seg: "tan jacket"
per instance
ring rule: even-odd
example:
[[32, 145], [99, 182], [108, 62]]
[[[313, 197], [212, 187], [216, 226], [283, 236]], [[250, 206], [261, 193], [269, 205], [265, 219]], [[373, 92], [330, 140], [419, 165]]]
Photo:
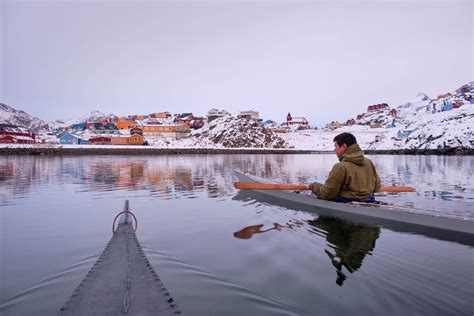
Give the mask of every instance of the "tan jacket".
[[364, 157], [363, 153], [358, 144], [353, 144], [347, 148], [345, 152], [342, 156], [339, 163], [334, 165], [325, 183], [313, 183], [309, 186], [319, 199], [333, 200], [338, 197], [353, 198], [360, 199], [368, 197], [380, 189], [381, 185], [379, 176], [378, 176], [374, 165], [371, 160]]

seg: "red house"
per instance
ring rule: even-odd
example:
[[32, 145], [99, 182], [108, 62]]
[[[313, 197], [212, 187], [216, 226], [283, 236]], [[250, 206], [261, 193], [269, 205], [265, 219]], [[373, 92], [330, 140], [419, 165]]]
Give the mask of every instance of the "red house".
[[184, 113], [177, 115], [174, 120], [174, 123], [179, 125], [182, 124], [187, 124], [189, 127], [191, 124], [191, 120], [192, 122], [195, 118], [193, 114], [191, 113]]
[[356, 123], [356, 121], [352, 118], [347, 120], [345, 125], [350, 126], [355, 125]]
[[396, 117], [397, 117], [397, 111], [394, 107], [393, 109], [391, 109], [389, 113], [390, 113], [391, 116]]
[[36, 135], [32, 132], [27, 129], [27, 128], [9, 124], [0, 124], [0, 143], [21, 143], [26, 144], [35, 143]]
[[380, 103], [382, 104], [378, 104], [369, 106], [368, 105], [367, 112], [373, 112], [381, 110], [388, 109], [389, 107], [390, 106], [386, 103]]
[[136, 126], [129, 128], [130, 134], [130, 135], [137, 134], [141, 135], [142, 136], [143, 136], [143, 132], [141, 128], [137, 126]]
[[111, 143], [111, 137], [108, 137], [100, 136], [98, 137], [94, 137], [89, 139], [89, 141], [91, 144], [102, 145], [110, 145]]

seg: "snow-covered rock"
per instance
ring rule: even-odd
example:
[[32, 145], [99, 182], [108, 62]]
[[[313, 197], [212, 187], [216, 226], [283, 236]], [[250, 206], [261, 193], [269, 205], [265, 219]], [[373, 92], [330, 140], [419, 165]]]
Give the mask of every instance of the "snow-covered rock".
[[5, 104], [0, 103], [0, 123], [10, 124], [28, 128], [30, 130], [36, 133], [50, 131], [51, 127], [47, 123], [36, 117], [30, 115], [23, 111], [19, 111]]
[[79, 118], [75, 123], [86, 122], [86, 121], [91, 122], [96, 122], [102, 119], [105, 119], [113, 115], [114, 114], [106, 114], [100, 111], [96, 110], [88, 114]]
[[251, 118], [238, 118], [226, 116], [214, 120], [193, 134], [193, 137], [200, 138], [207, 138], [215, 144], [220, 144], [224, 147], [229, 148], [286, 148], [287, 146], [286, 142], [279, 136], [271, 130], [266, 128], [262, 123], [255, 119]]

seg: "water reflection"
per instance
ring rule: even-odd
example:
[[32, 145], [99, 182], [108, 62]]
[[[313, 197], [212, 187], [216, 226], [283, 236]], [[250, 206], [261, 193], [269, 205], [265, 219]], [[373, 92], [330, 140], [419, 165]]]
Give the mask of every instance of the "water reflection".
[[325, 216], [320, 216], [316, 219], [308, 221], [308, 224], [312, 226], [316, 231], [323, 230], [330, 249], [325, 249], [324, 251], [330, 259], [332, 264], [336, 269], [337, 278], [335, 283], [341, 287], [348, 276], [344, 273], [343, 266], [348, 272], [353, 273], [361, 268], [364, 259], [367, 254], [371, 255], [375, 247], [375, 243], [380, 235], [380, 229], [374, 226], [350, 223], [337, 218]]
[[324, 249], [325, 254], [329, 257], [331, 263], [336, 270], [336, 284], [341, 287], [347, 278], [346, 271], [352, 274], [361, 268], [364, 259], [366, 255], [371, 255], [375, 248], [376, 242], [380, 235], [380, 228], [375, 226], [352, 223], [335, 217], [325, 216], [319, 216], [318, 218], [310, 220], [298, 220], [292, 219], [283, 225], [275, 222], [272, 227], [264, 229], [262, 224], [248, 226], [238, 231], [233, 234], [235, 238], [247, 240], [252, 238], [256, 234], [260, 234], [272, 231], [281, 231], [286, 228], [291, 230], [302, 227], [305, 224], [309, 226], [309, 231], [319, 236], [323, 236], [328, 243], [329, 249]]
[[[306, 183], [314, 181], [324, 181], [336, 160], [335, 155], [190, 155], [188, 156], [101, 156], [79, 157], [0, 157], [0, 205], [6, 205], [47, 185], [58, 185], [60, 190], [62, 185], [73, 184], [76, 192], [101, 192], [118, 190], [142, 192], [156, 198], [166, 199], [185, 198], [195, 198], [197, 193], [204, 192], [211, 198], [229, 196], [235, 191], [232, 185], [235, 180], [232, 170], [238, 169], [251, 174], [288, 183]], [[474, 157], [418, 156], [372, 156], [384, 185], [408, 185], [417, 188], [417, 193], [401, 194], [380, 194], [380, 200], [400, 205], [411, 205], [415, 208], [450, 214], [474, 219], [474, 183], [472, 175]]]
[[234, 233], [234, 237], [238, 238], [239, 239], [250, 239], [255, 234], [259, 234], [267, 232], [273, 230], [281, 231], [283, 228], [287, 228], [292, 229], [296, 227], [301, 227], [304, 223], [300, 221], [291, 219], [293, 220], [288, 221], [286, 224], [282, 225], [278, 223], [274, 223], [272, 228], [262, 229], [264, 225], [263, 224], [248, 226]]

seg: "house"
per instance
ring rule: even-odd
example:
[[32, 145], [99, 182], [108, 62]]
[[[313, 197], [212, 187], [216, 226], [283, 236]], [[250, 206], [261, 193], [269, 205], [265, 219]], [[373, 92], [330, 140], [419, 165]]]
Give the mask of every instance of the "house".
[[130, 132], [131, 136], [133, 134], [138, 134], [142, 136], [143, 136], [143, 132], [141, 127], [135, 126], [130, 128]]
[[400, 139], [407, 138], [410, 134], [414, 132], [416, 130], [399, 130], [397, 133], [397, 138]]
[[191, 121], [195, 119], [194, 115], [191, 113], [184, 113], [180, 114], [177, 114], [173, 121], [174, 123], [179, 125], [186, 124], [189, 126], [191, 125]]
[[281, 125], [285, 125], [289, 127], [292, 126], [297, 126], [300, 128], [309, 128], [309, 124], [305, 117], [292, 117], [290, 113], [288, 113], [286, 122]]
[[85, 130], [87, 126], [86, 122], [82, 122], [80, 123], [76, 123], [72, 125], [72, 127], [74, 130], [78, 130], [83, 131]]
[[111, 134], [118, 134], [119, 132], [119, 130], [115, 124], [111, 123], [104, 123], [106, 124], [100, 123], [93, 123], [90, 128], [90, 130], [94, 133], [99, 133], [104, 134], [102, 133]]
[[397, 117], [397, 110], [394, 108], [392, 108], [389, 113], [391, 113], [389, 114], [393, 117]]
[[143, 136], [138, 134], [133, 134], [129, 136], [125, 136], [111, 137], [111, 141], [112, 145], [143, 145]]
[[356, 120], [352, 118], [350, 119], [348, 119], [345, 124], [347, 126], [351, 126], [356, 124]]
[[35, 143], [36, 135], [25, 127], [9, 124], [0, 124], [0, 143]]
[[139, 134], [133, 133], [135, 134], [130, 135], [129, 140], [129, 144], [132, 145], [143, 145], [143, 136]]
[[160, 112], [158, 113], [153, 113], [149, 115], [152, 118], [157, 118], [166, 119], [171, 117], [171, 114], [168, 112]]
[[448, 103], [444, 105], [443, 105], [441, 109], [441, 111], [448, 111], [453, 110], [453, 105], [452, 103]]
[[73, 144], [82, 145], [90, 143], [88, 141], [88, 140], [82, 138], [76, 135], [75, 135], [68, 133], [64, 133], [60, 138], [60, 144]]
[[99, 145], [110, 145], [111, 143], [111, 137], [99, 136], [97, 137], [93, 137], [89, 139], [89, 143]]
[[326, 128], [332, 130], [334, 130], [343, 126], [342, 125], [340, 122], [336, 121], [332, 121], [332, 122], [326, 125]]
[[194, 119], [190, 121], [190, 128], [194, 129], [198, 129], [203, 127], [205, 123], [204, 118], [200, 117], [195, 117]]
[[0, 135], [0, 143], [11, 143], [30, 144], [35, 143], [35, 140], [30, 137], [26, 136], [22, 136], [4, 135]]
[[438, 99], [446, 98], [452, 96], [452, 94], [448, 92], [449, 93], [444, 94], [441, 94], [437, 96], [437, 100]]
[[181, 138], [187, 137], [190, 135], [190, 131], [189, 126], [185, 124], [177, 125], [162, 125], [146, 124], [142, 126], [143, 135], [148, 138], [166, 137]]
[[382, 110], [385, 110], [389, 108], [389, 105], [386, 103], [380, 103], [382, 104], [378, 104], [369, 106], [368, 105], [367, 112], [374, 112]]
[[210, 122], [218, 118], [225, 116], [231, 116], [231, 114], [224, 110], [212, 109], [207, 112], [208, 122]]
[[240, 118], [248, 118], [248, 119], [252, 118], [257, 120], [261, 120], [259, 118], [259, 112], [253, 110], [250, 110], [246, 111], [240, 111], [237, 117]]
[[134, 121], [118, 121], [116, 124], [117, 128], [123, 130], [127, 130], [136, 125], [136, 122]]

